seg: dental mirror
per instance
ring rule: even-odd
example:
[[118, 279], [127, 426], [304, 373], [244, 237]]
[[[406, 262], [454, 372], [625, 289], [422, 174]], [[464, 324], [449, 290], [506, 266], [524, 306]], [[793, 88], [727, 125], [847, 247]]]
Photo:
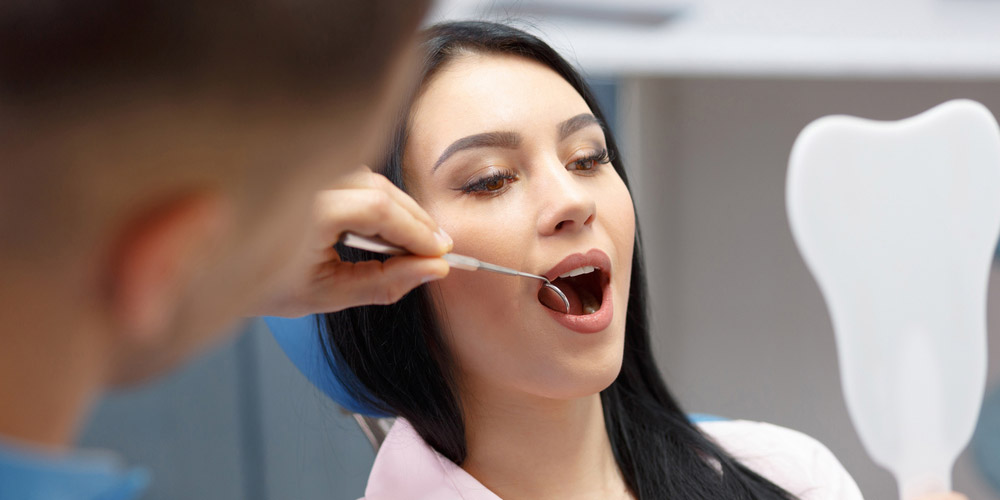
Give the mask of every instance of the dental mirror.
[[902, 500], [951, 491], [951, 472], [955, 460], [972, 435], [982, 401], [986, 378], [986, 299], [988, 275], [1000, 227], [1000, 131], [992, 114], [981, 103], [956, 99], [901, 121], [881, 122], [846, 116], [823, 117], [808, 125], [797, 138], [789, 162], [786, 199], [792, 234], [826, 301], [836, 336], [842, 385], [849, 413], [869, 455], [895, 475]]
[[[513, 276], [518, 276], [541, 280], [543, 284], [543, 290], [547, 289], [558, 296], [565, 308], [565, 313], [570, 313], [570, 302], [566, 295], [546, 277], [524, 272], [498, 265], [485, 262], [468, 256], [448, 252], [441, 257], [448, 262], [450, 267], [471, 271], [482, 270]], [[407, 255], [411, 252], [394, 245], [380, 238], [362, 236], [351, 233], [345, 233], [340, 239], [341, 244], [350, 247], [388, 255]], [[539, 298], [543, 305], [551, 309], [555, 309], [545, 301], [541, 301], [542, 290], [539, 290]]]

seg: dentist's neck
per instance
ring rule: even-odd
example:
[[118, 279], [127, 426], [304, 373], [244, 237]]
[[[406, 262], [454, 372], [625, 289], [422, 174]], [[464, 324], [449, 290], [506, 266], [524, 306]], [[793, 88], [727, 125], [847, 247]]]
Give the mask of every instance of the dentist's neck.
[[517, 396], [504, 395], [465, 404], [468, 455], [462, 467], [500, 497], [508, 500], [529, 499], [609, 499], [628, 498], [624, 481], [613, 455], [606, 429], [599, 394], [572, 400], [527, 399]]
[[[0, 441], [40, 446], [46, 449], [67, 449], [71, 447], [80, 428], [100, 390], [108, 363], [103, 342], [109, 336], [95, 332], [88, 323], [69, 311], [73, 303], [55, 286], [32, 287], [27, 280], [20, 280], [21, 286], [0, 286]], [[15, 275], [11, 283], [20, 283]]]

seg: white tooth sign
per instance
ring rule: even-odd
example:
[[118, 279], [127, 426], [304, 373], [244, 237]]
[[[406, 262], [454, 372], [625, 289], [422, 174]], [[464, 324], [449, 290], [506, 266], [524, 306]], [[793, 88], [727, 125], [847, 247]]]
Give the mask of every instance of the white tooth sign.
[[903, 121], [881, 122], [846, 116], [825, 116], [808, 125], [797, 138], [790, 156], [786, 200], [792, 234], [825, 299], [836, 336], [842, 386], [849, 413], [865, 447], [875, 462], [893, 472], [899, 486], [900, 499], [911, 500], [925, 494], [950, 491], [953, 463], [972, 435], [981, 404], [986, 381], [986, 298], [988, 277], [1000, 227], [1000, 131], [992, 114], [981, 103], [955, 99]]

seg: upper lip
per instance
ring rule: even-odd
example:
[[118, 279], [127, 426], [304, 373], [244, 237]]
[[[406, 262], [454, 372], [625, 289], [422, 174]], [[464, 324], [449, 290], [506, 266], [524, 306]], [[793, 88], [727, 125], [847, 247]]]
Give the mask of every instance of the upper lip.
[[560, 275], [583, 266], [592, 266], [598, 268], [606, 275], [610, 275], [611, 265], [610, 259], [604, 251], [594, 248], [584, 253], [575, 253], [566, 257], [552, 268], [544, 273], [542, 275], [550, 281], [557, 279]]

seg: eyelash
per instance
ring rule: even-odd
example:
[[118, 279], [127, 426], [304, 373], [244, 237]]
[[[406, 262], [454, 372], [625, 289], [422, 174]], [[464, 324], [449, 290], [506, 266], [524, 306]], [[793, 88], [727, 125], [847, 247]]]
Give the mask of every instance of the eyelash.
[[[517, 180], [517, 175], [513, 172], [507, 169], [500, 169], [484, 177], [472, 180], [462, 186], [459, 190], [466, 194], [489, 196], [499, 194], [509, 183]], [[504, 183], [502, 187], [492, 190], [488, 189], [488, 185], [497, 181], [503, 181]]]
[[[481, 196], [494, 196], [503, 192], [510, 182], [516, 181], [518, 178], [515, 173], [507, 169], [500, 169], [484, 177], [474, 179], [457, 189], [466, 194]], [[591, 168], [577, 168], [571, 169], [578, 171], [588, 173], [592, 173], [596, 170], [597, 166], [612, 163], [613, 157], [607, 149], [604, 148], [599, 151], [573, 161], [569, 164], [581, 167], [590, 166]], [[489, 189], [489, 185], [498, 181], [503, 181], [504, 185], [496, 189]]]
[[588, 172], [591, 172], [597, 168], [597, 165], [604, 165], [612, 162], [613, 158], [608, 149], [602, 148], [601, 150], [584, 157], [571, 162], [571, 165], [582, 166], [580, 167], [590, 164], [591, 168], [586, 170], [579, 168], [573, 170]]

